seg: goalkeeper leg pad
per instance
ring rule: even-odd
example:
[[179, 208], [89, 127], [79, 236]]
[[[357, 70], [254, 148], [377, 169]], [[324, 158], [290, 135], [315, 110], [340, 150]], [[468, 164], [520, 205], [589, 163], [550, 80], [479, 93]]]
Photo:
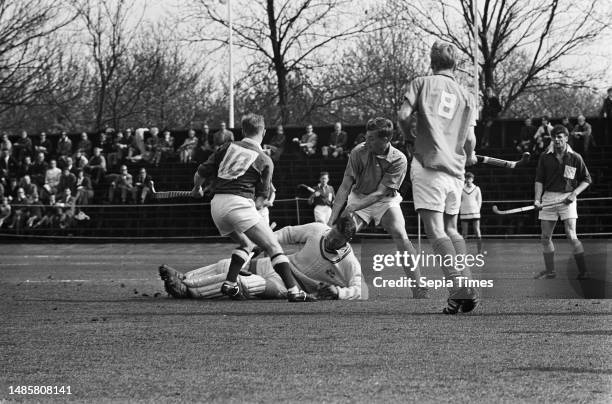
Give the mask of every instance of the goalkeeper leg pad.
[[243, 271], [238, 277], [237, 281], [244, 296], [248, 298], [256, 297], [264, 292], [266, 288], [266, 280], [262, 277], [258, 275], [254, 274], [244, 275]]

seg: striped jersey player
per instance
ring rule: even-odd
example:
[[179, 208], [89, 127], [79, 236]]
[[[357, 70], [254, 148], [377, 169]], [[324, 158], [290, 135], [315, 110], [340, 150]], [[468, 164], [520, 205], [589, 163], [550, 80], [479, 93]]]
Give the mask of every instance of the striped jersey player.
[[[350, 217], [341, 217], [333, 228], [321, 223], [312, 223], [299, 226], [288, 226], [274, 233], [281, 244], [301, 244], [300, 250], [288, 256], [293, 275], [307, 292], [318, 294], [319, 298], [326, 299], [353, 300], [367, 298], [367, 288], [362, 283], [361, 266], [349, 243], [355, 232], [355, 225]], [[229, 260], [225, 259], [213, 264], [183, 274], [166, 266], [160, 267], [160, 274], [170, 295], [179, 298], [215, 298], [221, 296], [219, 288], [229, 267]], [[272, 268], [270, 257], [253, 259], [248, 266], [249, 272], [241, 271], [237, 281], [242, 285], [241, 291], [243, 298], [263, 298], [267, 299], [286, 298], [287, 290], [279, 276]]]
[[264, 153], [261, 144], [265, 131], [265, 124], [262, 115], [248, 114], [243, 117], [241, 122], [244, 140], [228, 143], [221, 147], [204, 163], [199, 166], [194, 178], [194, 187], [191, 194], [198, 195], [202, 194], [202, 186], [207, 179], [215, 194], [211, 202], [211, 212], [213, 220], [221, 235], [230, 237], [240, 245], [232, 253], [226, 279], [221, 286], [221, 293], [233, 297], [240, 297], [240, 292], [237, 276], [248, 258], [255, 244], [263, 248], [271, 258], [272, 266], [283, 280], [288, 290], [288, 299], [293, 302], [302, 301], [313, 301], [312, 297], [301, 290], [292, 275], [288, 259], [269, 226], [263, 220], [256, 210], [262, 206], [270, 193], [273, 164], [269, 156]]

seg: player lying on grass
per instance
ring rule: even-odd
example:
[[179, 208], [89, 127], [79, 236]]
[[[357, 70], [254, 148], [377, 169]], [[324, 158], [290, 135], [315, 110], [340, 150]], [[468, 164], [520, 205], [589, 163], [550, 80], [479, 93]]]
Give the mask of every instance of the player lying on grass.
[[[281, 244], [303, 244], [300, 250], [288, 256], [292, 272], [298, 282], [307, 293], [315, 294], [319, 299], [328, 300], [334, 299], [351, 300], [363, 298], [361, 267], [349, 243], [357, 230], [352, 219], [348, 217], [341, 217], [333, 228], [321, 223], [312, 223], [299, 226], [288, 226], [274, 233]], [[193, 270], [184, 274], [164, 264], [158, 269], [166, 290], [174, 298], [198, 298], [207, 299], [221, 297], [220, 287], [225, 279], [230, 263], [228, 258], [214, 264]], [[274, 270], [269, 257], [255, 258], [245, 265], [249, 271], [242, 270], [237, 280], [240, 285], [240, 298], [282, 299], [287, 297], [287, 289], [279, 275]]]
[[[332, 224], [338, 217], [346, 202], [345, 213], [354, 217], [358, 230], [373, 222], [377, 225], [381, 225], [392, 237], [399, 252], [405, 251], [412, 255], [416, 255], [416, 251], [409, 239], [405, 227], [405, 221], [400, 205], [402, 197], [398, 192], [407, 172], [407, 161], [406, 156], [390, 144], [393, 137], [393, 125], [390, 120], [379, 117], [368, 121], [366, 125], [366, 141], [358, 145], [351, 151], [342, 182], [333, 204], [332, 211], [328, 224]], [[405, 268], [406, 275], [413, 279], [421, 279], [419, 267], [415, 268]], [[412, 292], [414, 298], [427, 298], [427, 288], [415, 287]]]

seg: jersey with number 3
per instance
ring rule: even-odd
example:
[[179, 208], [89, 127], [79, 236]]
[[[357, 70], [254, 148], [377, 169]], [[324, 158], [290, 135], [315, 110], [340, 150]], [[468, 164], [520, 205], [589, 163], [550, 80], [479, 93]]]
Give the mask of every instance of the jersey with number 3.
[[417, 114], [417, 125], [414, 156], [424, 167], [446, 172], [456, 177], [463, 179], [465, 168], [466, 156], [464, 150], [464, 145], [470, 128], [476, 125], [477, 112], [475, 106], [474, 100], [462, 86], [458, 84], [452, 75], [444, 74], [436, 74], [431, 76], [419, 77], [411, 82], [404, 96], [404, 101], [408, 103]]
[[230, 194], [252, 199], [256, 196], [267, 198], [270, 192], [273, 165], [272, 161], [263, 151], [260, 145], [248, 139], [229, 143], [220, 148], [205, 162], [198, 167], [198, 173], [201, 177], [208, 178], [215, 176], [214, 189], [214, 194]]

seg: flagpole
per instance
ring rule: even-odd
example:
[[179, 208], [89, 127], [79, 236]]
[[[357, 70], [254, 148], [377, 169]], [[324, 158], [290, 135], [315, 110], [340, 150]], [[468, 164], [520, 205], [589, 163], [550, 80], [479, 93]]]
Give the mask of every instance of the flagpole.
[[474, 63], [473, 70], [474, 90], [476, 106], [478, 112], [480, 103], [479, 90], [479, 80], [478, 57], [478, 13], [477, 0], [473, 0], [472, 4], [473, 20], [473, 36], [474, 40], [473, 45], [473, 55]]
[[233, 80], [234, 82], [233, 73], [233, 36], [232, 15], [231, 0], [227, 0], [228, 25], [229, 33], [228, 31], [229, 43], [229, 105], [229, 120], [228, 124], [229, 128], [234, 129], [234, 95]]

